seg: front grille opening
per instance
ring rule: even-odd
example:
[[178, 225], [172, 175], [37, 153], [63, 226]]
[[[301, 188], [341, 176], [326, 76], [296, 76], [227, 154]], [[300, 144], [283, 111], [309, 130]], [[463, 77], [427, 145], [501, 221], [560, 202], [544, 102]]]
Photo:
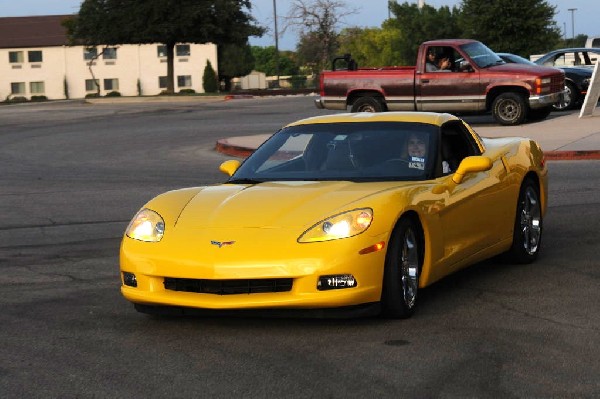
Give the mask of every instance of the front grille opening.
[[225, 280], [192, 279], [176, 278], [170, 278], [168, 277], [164, 279], [164, 286], [166, 290], [196, 293], [202, 293], [220, 295], [247, 294], [261, 293], [288, 292], [292, 290], [292, 278], [262, 279], [247, 279]]

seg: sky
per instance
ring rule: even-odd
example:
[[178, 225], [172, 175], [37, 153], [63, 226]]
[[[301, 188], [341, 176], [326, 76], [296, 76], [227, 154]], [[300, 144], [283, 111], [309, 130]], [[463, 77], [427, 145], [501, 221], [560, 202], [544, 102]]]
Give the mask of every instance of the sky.
[[[590, 36], [600, 36], [600, 24], [597, 19], [600, 14], [600, 0], [546, 0], [550, 5], [557, 6], [555, 20], [567, 38], [572, 37], [574, 28], [574, 35], [583, 34]], [[81, 0], [0, 0], [0, 17], [71, 14], [79, 10]], [[346, 16], [343, 26], [380, 27], [382, 22], [388, 18], [388, 0], [344, 0], [348, 6], [357, 10], [357, 14]], [[250, 38], [250, 45], [267, 46], [275, 45], [274, 33], [274, 23], [273, 0], [251, 0], [252, 4], [251, 12], [260, 25], [264, 26], [270, 30], [261, 38]], [[290, 28], [283, 32], [284, 18], [288, 13], [291, 0], [275, 0], [277, 9], [279, 38], [279, 49], [284, 50], [294, 50], [297, 42], [297, 33]], [[460, 4], [460, 0], [425, 0], [426, 4], [437, 8], [441, 6], [456, 6]], [[401, 3], [407, 0], [396, 0]], [[571, 8], [577, 9], [571, 12]]]

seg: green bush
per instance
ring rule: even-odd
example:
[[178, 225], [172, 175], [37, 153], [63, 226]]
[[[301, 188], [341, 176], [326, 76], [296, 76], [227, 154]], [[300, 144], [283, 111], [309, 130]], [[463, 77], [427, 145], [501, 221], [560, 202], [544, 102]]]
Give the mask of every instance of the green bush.
[[181, 89], [178, 94], [187, 95], [191, 94], [195, 94], [196, 93], [194, 89]]
[[6, 102], [11, 103], [21, 103], [28, 102], [27, 98], [22, 96], [14, 96], [16, 97], [8, 98]]
[[293, 89], [297, 89], [304, 88], [306, 87], [307, 77], [302, 75], [294, 75], [290, 78], [290, 82]]
[[108, 93], [104, 96], [107, 97], [119, 97], [121, 96], [120, 92], [116, 91], [112, 91]]
[[214, 93], [218, 92], [218, 82], [216, 73], [208, 59], [204, 70], [203, 77], [203, 88], [206, 93]]
[[98, 93], [90, 93], [86, 94], [85, 98], [96, 98], [100, 97]]
[[31, 97], [31, 101], [34, 102], [39, 102], [46, 101], [49, 99], [44, 95], [35, 95]]

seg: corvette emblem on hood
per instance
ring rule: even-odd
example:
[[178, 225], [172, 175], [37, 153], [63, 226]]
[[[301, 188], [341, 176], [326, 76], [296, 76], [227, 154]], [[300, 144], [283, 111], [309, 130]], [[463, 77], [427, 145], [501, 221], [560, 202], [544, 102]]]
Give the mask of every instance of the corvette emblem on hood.
[[236, 242], [234, 241], [226, 241], [220, 242], [222, 241], [217, 241], [211, 240], [211, 245], [215, 245], [221, 248], [224, 246], [228, 245], [232, 245]]

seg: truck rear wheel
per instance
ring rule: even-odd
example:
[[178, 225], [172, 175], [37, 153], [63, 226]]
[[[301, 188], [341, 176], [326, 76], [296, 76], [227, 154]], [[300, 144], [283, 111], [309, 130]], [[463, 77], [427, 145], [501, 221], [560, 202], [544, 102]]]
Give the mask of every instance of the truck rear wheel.
[[351, 112], [384, 112], [385, 108], [382, 102], [378, 98], [369, 96], [363, 96], [365, 97], [360, 97], [354, 101], [353, 106], [352, 104]]
[[518, 125], [524, 122], [527, 116], [527, 111], [528, 109], [524, 97], [517, 93], [511, 92], [507, 92], [501, 94], [495, 98], [492, 107], [492, 113], [495, 120], [502, 125]]

